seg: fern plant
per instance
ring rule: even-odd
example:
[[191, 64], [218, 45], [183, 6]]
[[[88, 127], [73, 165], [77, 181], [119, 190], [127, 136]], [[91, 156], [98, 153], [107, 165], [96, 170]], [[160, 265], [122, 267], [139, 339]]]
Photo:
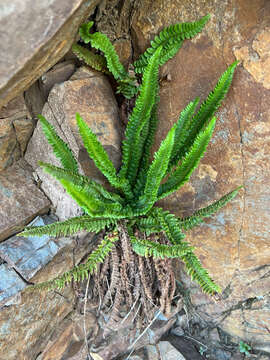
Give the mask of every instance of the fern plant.
[[[27, 227], [19, 236], [41, 236], [45, 234], [52, 236], [71, 235], [81, 230], [85, 230], [97, 233], [104, 229], [106, 235], [84, 264], [79, 265], [55, 279], [35, 286], [49, 288], [62, 287], [73, 279], [77, 281], [82, 280], [94, 272], [98, 264], [103, 261], [119, 240], [121, 230], [124, 226], [128, 235], [130, 245], [135, 253], [143, 257], [166, 258], [179, 258], [185, 263], [188, 274], [199, 283], [205, 293], [212, 295], [222, 290], [213, 281], [194, 253], [194, 249], [185, 239], [185, 231], [189, 230], [217, 211], [237, 195], [238, 188], [227, 194], [213, 204], [197, 211], [191, 217], [180, 218], [154, 205], [158, 200], [162, 199], [176, 191], [187, 182], [204, 154], [213, 133], [216, 120], [214, 115], [229, 89], [237, 63], [232, 63], [219, 79], [216, 86], [203, 103], [198, 107], [199, 99], [190, 102], [181, 114], [162, 142], [152, 161], [150, 154], [157, 126], [158, 80], [158, 68], [176, 53], [181, 46], [184, 39], [194, 36], [202, 29], [210, 16], [206, 16], [197, 22], [173, 25], [165, 29], [151, 42], [151, 46], [134, 64], [136, 71], [143, 74], [138, 96], [127, 126], [122, 148], [122, 165], [118, 172], [97, 137], [77, 112], [76, 118], [79, 131], [89, 156], [116, 191], [112, 192], [93, 180], [79, 173], [75, 158], [68, 146], [56, 133], [54, 129], [43, 116], [39, 116], [44, 133], [61, 163], [62, 167], [40, 162], [41, 167], [60, 182], [67, 192], [85, 212], [84, 216], [75, 217], [65, 221], [39, 227]], [[104, 35], [99, 33], [88, 34], [92, 23], [82, 25], [80, 32], [81, 36], [85, 42], [91, 42], [92, 46], [104, 52], [107, 69], [121, 82], [133, 86], [112, 45]], [[166, 244], [157, 241], [160, 233], [166, 236]], [[103, 66], [99, 70], [105, 69], [105, 62], [99, 58], [92, 58]], [[83, 55], [83, 51], [77, 46], [73, 49]], [[153, 233], [154, 239], [146, 238]]]

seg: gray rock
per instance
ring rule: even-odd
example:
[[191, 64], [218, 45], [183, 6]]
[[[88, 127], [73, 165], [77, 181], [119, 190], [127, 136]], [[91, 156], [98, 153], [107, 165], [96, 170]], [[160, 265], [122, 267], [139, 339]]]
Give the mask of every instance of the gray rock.
[[184, 335], [184, 331], [182, 327], [178, 326], [174, 328], [171, 330], [171, 332], [172, 334], [178, 336], [182, 336]]
[[[0, 244], [0, 257], [3, 259], [21, 275], [24, 279], [29, 280], [53, 258], [63, 247], [72, 244], [72, 238], [61, 238], [56, 240], [46, 235], [40, 237], [36, 236], [31, 237], [27, 237], [14, 236], [5, 241]], [[42, 217], [38, 217], [29, 225], [34, 226], [43, 226], [55, 222], [48, 216], [44, 216]]]
[[[106, 77], [90, 70], [84, 68], [74, 74], [70, 80], [54, 86], [44, 107], [43, 114], [47, 119], [55, 128], [59, 136], [66, 142], [72, 150], [80, 165], [80, 170], [92, 178], [105, 184], [104, 178], [96, 168], [90, 159], [83, 145], [82, 140], [78, 133], [76, 122], [76, 112], [79, 112], [86, 122], [98, 136], [101, 142], [116, 166], [119, 166], [120, 158], [120, 135], [118, 109], [111, 87]], [[38, 159], [59, 166], [60, 162], [56, 158], [42, 131], [39, 122], [30, 141], [24, 158], [30, 163], [35, 170], [37, 175], [42, 182], [41, 188], [51, 200], [56, 214], [61, 221], [72, 216], [78, 216], [81, 212], [80, 207], [65, 192], [61, 185], [53, 178], [49, 175], [45, 174], [38, 166]]]
[[27, 168], [24, 160], [20, 160], [20, 161], [8, 169], [0, 173], [0, 241], [6, 239], [10, 236], [19, 231], [28, 223], [39, 214], [43, 214], [48, 211], [50, 204], [49, 200], [45, 196], [38, 188], [35, 184], [31, 173]]
[[0, 64], [0, 108], [12, 99], [21, 93], [26, 89], [37, 79], [60, 60], [69, 50], [77, 35], [79, 25], [93, 13], [100, 0], [52, 0], [48, 1], [16, 0], [11, 1], [7, 0], [1, 0], [0, 7], [0, 51], [1, 55]]
[[0, 280], [1, 278], [0, 285], [0, 307], [6, 303], [11, 297], [15, 295], [27, 286], [26, 284], [19, 276], [15, 271], [6, 264], [1, 264], [0, 267]]

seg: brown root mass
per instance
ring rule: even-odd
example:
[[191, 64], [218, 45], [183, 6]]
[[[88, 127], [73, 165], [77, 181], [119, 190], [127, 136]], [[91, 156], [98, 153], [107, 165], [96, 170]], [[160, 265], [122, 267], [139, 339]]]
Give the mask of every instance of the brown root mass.
[[[171, 314], [171, 307], [176, 287], [175, 277], [172, 264], [172, 259], [159, 259], [151, 257], [142, 257], [136, 254], [132, 249], [130, 240], [124, 225], [119, 225], [119, 229], [120, 239], [114, 246], [111, 252], [92, 277], [90, 290], [88, 296], [99, 301], [99, 309], [108, 315], [107, 329], [112, 329], [123, 320], [124, 317], [141, 326], [145, 325], [152, 320], [157, 310], [159, 310], [167, 316]], [[157, 238], [160, 243], [167, 243], [166, 237], [161, 235]]]

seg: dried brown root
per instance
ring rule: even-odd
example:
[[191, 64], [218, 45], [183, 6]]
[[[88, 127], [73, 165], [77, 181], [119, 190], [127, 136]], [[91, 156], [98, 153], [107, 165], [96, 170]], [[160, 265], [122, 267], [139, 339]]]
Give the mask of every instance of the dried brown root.
[[[103, 312], [106, 313], [109, 318], [106, 324], [107, 328], [115, 329], [122, 324], [126, 325], [126, 321], [133, 321], [138, 325], [143, 326], [150, 322], [159, 310], [167, 316], [171, 314], [171, 308], [176, 287], [175, 277], [172, 264], [172, 259], [154, 259], [150, 257], [145, 258], [138, 255], [133, 251], [129, 237], [125, 227], [124, 223], [119, 225], [119, 241], [96, 273], [93, 277], [93, 289], [92, 294], [99, 298]], [[162, 243], [168, 243], [167, 239], [161, 235], [157, 240]], [[154, 236], [151, 240], [155, 240]]]

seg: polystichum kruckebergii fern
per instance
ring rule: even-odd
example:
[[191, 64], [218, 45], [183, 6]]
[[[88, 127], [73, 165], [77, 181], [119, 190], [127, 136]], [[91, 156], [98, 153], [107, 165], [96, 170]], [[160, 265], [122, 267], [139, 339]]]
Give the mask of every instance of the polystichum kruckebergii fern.
[[[79, 173], [77, 163], [67, 144], [59, 138], [54, 129], [43, 116], [39, 116], [45, 136], [62, 164], [61, 168], [40, 161], [40, 166], [60, 182], [67, 192], [86, 213], [82, 216], [40, 227], [28, 227], [19, 235], [28, 236], [47, 235], [56, 236], [71, 235], [81, 230], [85, 230], [97, 233], [105, 229], [103, 238], [97, 247], [89, 256], [86, 262], [75, 267], [57, 278], [36, 286], [40, 287], [61, 288], [72, 280], [83, 280], [96, 270], [98, 265], [108, 258], [109, 253], [115, 264], [119, 264], [119, 242], [123, 248], [126, 263], [134, 277], [133, 295], [138, 289], [136, 282], [136, 272], [133, 268], [135, 256], [139, 255], [138, 267], [142, 266], [141, 256], [148, 261], [149, 257], [156, 259], [179, 258], [185, 263], [187, 271], [193, 279], [197, 281], [205, 292], [212, 295], [222, 290], [213, 281], [194, 253], [194, 248], [186, 241], [184, 232], [199, 224], [207, 217], [214, 213], [236, 196], [239, 187], [206, 208], [196, 211], [191, 217], [180, 218], [154, 205], [158, 200], [162, 199], [176, 191], [187, 182], [204, 154], [214, 130], [216, 119], [214, 115], [229, 89], [237, 63], [232, 63], [222, 75], [213, 91], [209, 94], [206, 100], [198, 107], [199, 99], [190, 102], [180, 115], [178, 119], [165, 138], [151, 161], [150, 152], [157, 126], [158, 80], [158, 69], [179, 50], [184, 40], [192, 37], [201, 30], [210, 17], [206, 16], [196, 22], [172, 25], [165, 29], [151, 42], [151, 46], [134, 64], [135, 72], [143, 74], [135, 105], [129, 119], [122, 148], [122, 167], [117, 171], [97, 137], [78, 114], [76, 116], [78, 128], [88, 154], [116, 192], [111, 192], [95, 181]], [[105, 35], [100, 33], [89, 33], [92, 23], [81, 25], [80, 33], [83, 40], [104, 53], [104, 57], [89, 55], [88, 50], [77, 45], [73, 47], [74, 52], [96, 69], [111, 73], [119, 83], [119, 89], [125, 92], [128, 87], [128, 98], [138, 92], [132, 79], [121, 64], [113, 46]], [[120, 297], [116, 284], [116, 279], [127, 277], [127, 272], [122, 265], [121, 271], [116, 267], [112, 269], [112, 279], [111, 294], [116, 291], [116, 296]], [[145, 277], [142, 281], [148, 297], [152, 296]], [[157, 273], [161, 271], [159, 265], [155, 263]]]

